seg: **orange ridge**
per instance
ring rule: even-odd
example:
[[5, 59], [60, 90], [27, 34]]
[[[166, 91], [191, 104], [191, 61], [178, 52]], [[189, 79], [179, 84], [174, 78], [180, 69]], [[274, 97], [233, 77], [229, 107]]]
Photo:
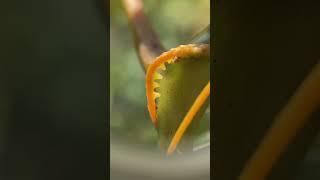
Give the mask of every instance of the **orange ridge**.
[[203, 53], [210, 53], [210, 49], [208, 44], [190, 44], [186, 45], [181, 45], [168, 51], [163, 53], [158, 57], [157, 57], [153, 63], [149, 65], [146, 75], [146, 91], [149, 114], [154, 125], [157, 126], [156, 111], [156, 105], [155, 101], [156, 95], [154, 92], [154, 84], [155, 75], [158, 69], [159, 68], [166, 62], [170, 61], [172, 59], [173, 63], [175, 57], [186, 57]]

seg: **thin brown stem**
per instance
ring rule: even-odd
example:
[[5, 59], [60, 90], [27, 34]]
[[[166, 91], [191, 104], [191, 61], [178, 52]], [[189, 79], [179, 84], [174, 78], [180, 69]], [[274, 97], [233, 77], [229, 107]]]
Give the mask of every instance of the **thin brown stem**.
[[143, 11], [143, 4], [142, 0], [123, 0], [123, 5], [126, 11], [129, 21], [130, 24], [134, 33], [136, 50], [139, 56], [140, 61], [143, 66], [145, 71], [146, 71], [148, 67], [154, 60], [158, 56], [165, 51], [160, 41], [149, 22], [147, 17]]

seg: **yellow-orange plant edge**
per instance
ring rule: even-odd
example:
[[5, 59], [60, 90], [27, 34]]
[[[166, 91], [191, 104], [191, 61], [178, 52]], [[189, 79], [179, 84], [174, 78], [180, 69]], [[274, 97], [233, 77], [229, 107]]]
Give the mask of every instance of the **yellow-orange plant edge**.
[[157, 79], [161, 79], [162, 77], [163, 76], [156, 71], [160, 68], [165, 68], [164, 64], [165, 62], [170, 63], [174, 62], [176, 57], [182, 58], [185, 57], [196, 55], [201, 55], [199, 54], [205, 53], [209, 54], [210, 52], [210, 48], [208, 44], [190, 44], [186, 45], [181, 45], [168, 51], [163, 53], [148, 67], [146, 77], [146, 91], [148, 108], [152, 122], [157, 127], [156, 105], [155, 100], [155, 99], [161, 95], [154, 91], [154, 88], [159, 87], [159, 84], [154, 80]]

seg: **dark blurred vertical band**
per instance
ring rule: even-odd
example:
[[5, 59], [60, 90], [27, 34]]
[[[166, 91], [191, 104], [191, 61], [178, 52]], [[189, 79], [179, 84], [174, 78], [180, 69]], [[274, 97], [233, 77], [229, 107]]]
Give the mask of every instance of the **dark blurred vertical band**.
[[[256, 148], [270, 126], [276, 115], [283, 107], [315, 64], [320, 61], [319, 46], [320, 41], [319, 4], [313, 1], [296, 2], [292, 1], [269, 1], [261, 2], [246, 0], [244, 1], [215, 1], [215, 16], [215, 61], [213, 69], [213, 81], [216, 89], [213, 96], [212, 129], [214, 139], [212, 143], [213, 153], [214, 178], [221, 180], [236, 179], [240, 174], [243, 167]], [[295, 140], [289, 145], [287, 150], [274, 166], [266, 179], [291, 179], [297, 176], [306, 153], [310, 150], [312, 144], [315, 140], [320, 128], [319, 111], [316, 111]], [[317, 171], [311, 171], [300, 178], [317, 176]]]
[[106, 141], [106, 104], [108, 92], [106, 88], [106, 32], [106, 15], [103, 11], [104, 3], [98, 0], [92, 1], [64, 0], [48, 1], [34, 0], [28, 1], [6, 0], [0, 2], [0, 20], [1, 24], [0, 33], [0, 151], [0, 179], [9, 180], [23, 179], [27, 180], [74, 179], [106, 179], [107, 150]]

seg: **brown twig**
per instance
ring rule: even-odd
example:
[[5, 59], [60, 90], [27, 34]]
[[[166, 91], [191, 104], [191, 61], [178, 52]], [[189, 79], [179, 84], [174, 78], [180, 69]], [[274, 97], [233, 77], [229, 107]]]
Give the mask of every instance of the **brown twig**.
[[146, 71], [148, 67], [154, 60], [157, 57], [163, 52], [165, 51], [165, 50], [162, 45], [148, 20], [147, 16], [144, 14], [143, 9], [143, 4], [142, 0], [123, 0], [123, 5], [126, 11], [129, 21], [134, 33], [136, 50], [139, 56], [140, 61], [143, 66], [145, 71]]

